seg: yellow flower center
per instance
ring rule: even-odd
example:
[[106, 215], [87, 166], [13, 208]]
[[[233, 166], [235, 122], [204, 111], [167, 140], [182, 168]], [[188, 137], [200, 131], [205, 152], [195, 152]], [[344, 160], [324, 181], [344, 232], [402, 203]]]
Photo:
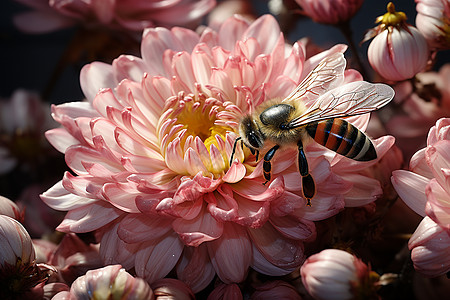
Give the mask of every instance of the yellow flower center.
[[[232, 130], [230, 127], [216, 124], [217, 116], [217, 112], [222, 109], [221, 103], [214, 99], [207, 99], [201, 95], [189, 95], [185, 97], [178, 97], [177, 101], [172, 101], [168, 109], [173, 111], [166, 116], [166, 121], [173, 120], [173, 124], [162, 133], [166, 135], [165, 142], [160, 146], [165, 154], [170, 143], [178, 139], [182, 153], [178, 153], [184, 159], [186, 152], [194, 150], [201, 161], [201, 165], [191, 166], [186, 167], [186, 171], [181, 173], [192, 176], [201, 169], [204, 176], [212, 176], [216, 178], [224, 175], [229, 168], [229, 158], [226, 151], [226, 132]], [[199, 150], [195, 140], [198, 137], [203, 143], [207, 151]]]

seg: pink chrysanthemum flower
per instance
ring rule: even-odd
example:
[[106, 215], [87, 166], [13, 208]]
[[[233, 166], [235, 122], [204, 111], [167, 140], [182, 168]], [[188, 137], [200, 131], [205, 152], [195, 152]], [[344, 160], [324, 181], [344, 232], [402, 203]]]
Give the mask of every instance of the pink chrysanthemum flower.
[[[237, 16], [226, 20], [217, 32], [207, 28], [201, 35], [186, 29], [149, 29], [143, 33], [142, 58], [124, 55], [116, 59], [112, 65], [96, 62], [85, 67], [81, 73], [81, 84], [88, 101], [53, 106], [53, 116], [64, 127], [48, 131], [46, 136], [56, 148], [65, 154], [67, 164], [76, 175], [66, 172], [65, 177], [41, 197], [53, 209], [68, 211], [65, 219], [57, 229], [64, 232], [95, 232], [100, 244], [100, 253], [107, 264], [119, 263], [127, 269], [134, 268], [137, 275], [152, 283], [175, 268], [178, 276], [196, 292], [204, 288], [217, 274], [224, 283], [240, 282], [245, 278], [249, 267], [268, 275], [282, 275], [291, 272], [304, 261], [303, 242], [315, 236], [314, 222], [336, 214], [346, 206], [360, 206], [374, 201], [382, 192], [378, 181], [362, 174], [363, 170], [377, 161], [360, 163], [340, 156], [312, 142], [306, 148], [311, 171], [318, 188], [312, 207], [307, 207], [302, 193], [295, 149], [281, 150], [273, 160], [273, 181], [263, 186], [262, 165], [247, 149], [237, 148], [234, 164], [229, 162], [240, 118], [267, 100], [288, 95], [321, 59], [347, 48], [340, 44], [305, 61], [301, 44], [287, 45], [274, 18], [266, 15], [251, 23]], [[393, 137], [384, 137], [373, 142], [381, 158], [393, 144]], [[367, 127], [368, 114], [348, 119], [361, 129]], [[352, 70], [346, 81], [359, 77]]]
[[362, 0], [327, 0], [323, 1], [309, 0], [294, 0], [299, 4], [303, 10], [303, 13], [308, 16], [315, 21], [320, 23], [329, 24], [338, 24], [343, 23], [348, 21], [357, 13], [361, 6], [363, 2]]
[[428, 276], [436, 276], [444, 274], [450, 271], [450, 261], [447, 256], [450, 248], [450, 188], [449, 184], [450, 164], [450, 118], [442, 118], [437, 121], [435, 126], [430, 129], [427, 141], [427, 147], [418, 151], [411, 159], [410, 166], [411, 171], [399, 170], [393, 172], [392, 182], [400, 197], [408, 206], [420, 215], [425, 217], [409, 242], [409, 246], [412, 251], [412, 259], [417, 270]]

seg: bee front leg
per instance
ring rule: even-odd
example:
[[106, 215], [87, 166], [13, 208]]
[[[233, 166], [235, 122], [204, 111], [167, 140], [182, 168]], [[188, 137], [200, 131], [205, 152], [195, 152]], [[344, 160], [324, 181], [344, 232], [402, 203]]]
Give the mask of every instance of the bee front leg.
[[299, 153], [298, 154], [298, 163], [300, 175], [302, 176], [302, 188], [303, 196], [306, 198], [308, 207], [309, 206], [311, 206], [311, 200], [314, 196], [316, 192], [315, 183], [313, 178], [309, 172], [308, 163], [303, 149], [303, 145], [301, 140], [299, 140], [297, 144]]
[[270, 181], [271, 177], [271, 162], [270, 162], [274, 156], [275, 152], [279, 149], [280, 145], [276, 145], [269, 150], [268, 150], [264, 157], [263, 168], [263, 173], [264, 177], [266, 180], [264, 184], [264, 185], [268, 182]]

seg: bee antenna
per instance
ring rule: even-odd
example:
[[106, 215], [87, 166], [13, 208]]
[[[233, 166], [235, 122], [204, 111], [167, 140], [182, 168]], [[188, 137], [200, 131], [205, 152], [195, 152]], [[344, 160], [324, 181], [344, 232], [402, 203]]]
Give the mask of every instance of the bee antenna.
[[234, 156], [236, 149], [238, 141], [242, 139], [242, 137], [237, 137], [239, 138], [236, 138], [234, 143], [233, 146], [232, 153], [230, 159], [230, 167], [233, 161]]

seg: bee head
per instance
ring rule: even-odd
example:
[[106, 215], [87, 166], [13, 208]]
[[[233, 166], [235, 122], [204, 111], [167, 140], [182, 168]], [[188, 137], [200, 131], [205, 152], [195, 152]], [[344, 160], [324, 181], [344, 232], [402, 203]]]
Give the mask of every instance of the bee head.
[[257, 125], [252, 119], [250, 116], [246, 116], [241, 122], [240, 124], [239, 131], [243, 141], [245, 145], [251, 149], [257, 150], [263, 147], [264, 141], [264, 137], [262, 133]]

